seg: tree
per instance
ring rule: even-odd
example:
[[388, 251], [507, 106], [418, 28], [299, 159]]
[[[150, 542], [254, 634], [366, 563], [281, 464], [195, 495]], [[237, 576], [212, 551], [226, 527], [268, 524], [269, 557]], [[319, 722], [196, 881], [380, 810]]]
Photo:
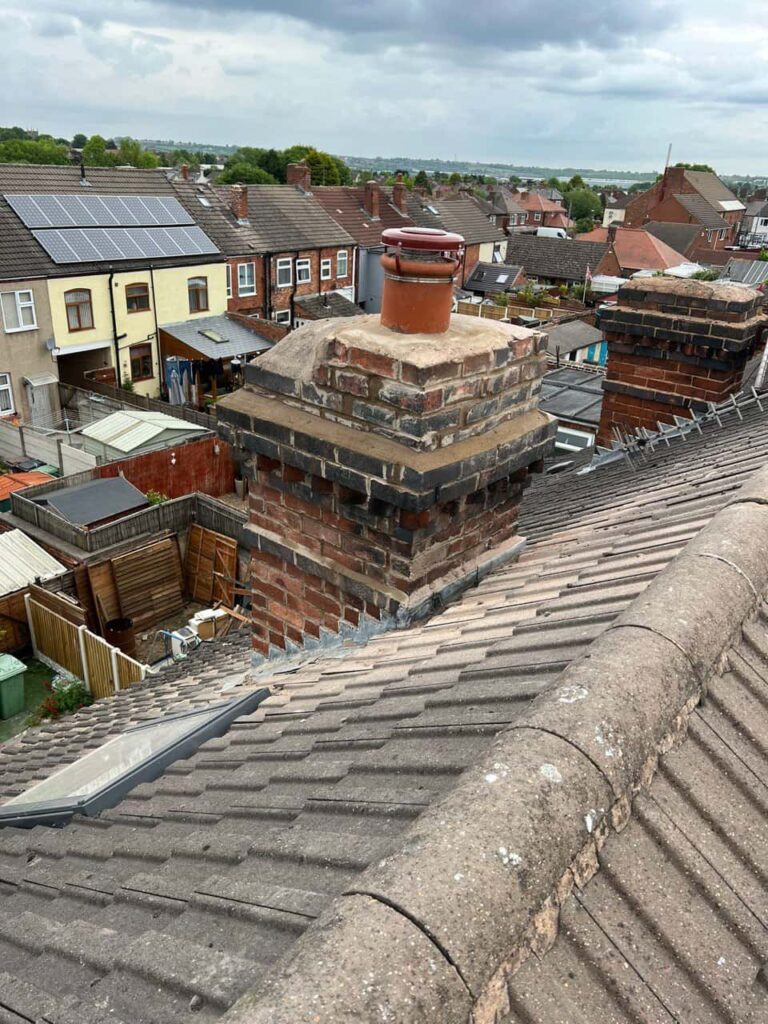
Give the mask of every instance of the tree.
[[575, 219], [575, 230], [577, 234], [583, 234], [592, 230], [594, 226], [594, 220], [591, 216]]
[[86, 144], [88, 140], [86, 134], [78, 133], [73, 136], [71, 143], [71, 147], [78, 149], [82, 149]]
[[555, 176], [551, 176], [545, 183], [548, 188], [560, 190], [562, 185], [560, 179]]
[[462, 179], [461, 175], [457, 172], [452, 172], [448, 180], [451, 186], [456, 186], [462, 183]]
[[694, 171], [711, 173], [715, 174], [716, 173], [710, 165], [702, 163], [694, 163], [678, 162], [673, 166], [684, 168], [688, 170]]
[[429, 178], [423, 169], [417, 172], [414, 179], [414, 183], [415, 187], [424, 189], [431, 195], [432, 190]]
[[101, 135], [93, 135], [88, 140], [82, 150], [82, 159], [84, 164], [91, 166], [112, 166], [117, 165], [118, 161], [114, 154], [106, 153], [106, 141]]
[[567, 184], [567, 188], [569, 191], [579, 189], [577, 190], [581, 190], [586, 188], [585, 182], [581, 176], [577, 174], [570, 179]]
[[0, 128], [0, 142], [3, 142], [11, 140], [20, 140], [27, 139], [28, 136], [26, 131], [20, 127], [17, 126]]
[[218, 183], [225, 184], [241, 183], [246, 184], [276, 184], [275, 178], [259, 167], [251, 163], [244, 161], [233, 163], [228, 162], [225, 170], [218, 179]]
[[67, 164], [69, 160], [69, 151], [68, 146], [59, 145], [51, 138], [37, 140], [14, 137], [0, 143], [0, 163], [55, 164]]
[[128, 165], [139, 168], [155, 168], [159, 166], [159, 159], [154, 153], [143, 150], [139, 142], [129, 137], [124, 137], [121, 142], [117, 157], [117, 163], [124, 165]]
[[602, 211], [601, 203], [598, 195], [589, 189], [585, 188], [577, 188], [568, 192], [567, 197], [567, 201], [570, 207], [571, 217], [577, 221], [587, 218], [591, 218], [598, 217]]

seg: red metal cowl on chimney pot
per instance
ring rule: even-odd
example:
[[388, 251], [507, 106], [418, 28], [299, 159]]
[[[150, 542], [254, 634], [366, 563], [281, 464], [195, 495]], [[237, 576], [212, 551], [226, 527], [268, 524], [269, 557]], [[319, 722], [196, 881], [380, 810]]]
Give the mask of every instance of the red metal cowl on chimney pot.
[[464, 253], [464, 239], [460, 235], [430, 228], [408, 227], [385, 230], [382, 235], [382, 241], [389, 249], [381, 258], [384, 274], [381, 316], [382, 325], [402, 333], [443, 333], [449, 328], [452, 303], [454, 277], [462, 262]]

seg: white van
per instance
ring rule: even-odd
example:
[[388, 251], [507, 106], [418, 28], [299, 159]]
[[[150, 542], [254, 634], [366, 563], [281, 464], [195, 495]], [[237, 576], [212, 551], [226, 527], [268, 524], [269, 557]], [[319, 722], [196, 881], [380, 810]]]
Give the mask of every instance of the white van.
[[539, 227], [536, 231], [536, 236], [547, 237], [567, 238], [567, 233], [564, 228], [554, 227]]

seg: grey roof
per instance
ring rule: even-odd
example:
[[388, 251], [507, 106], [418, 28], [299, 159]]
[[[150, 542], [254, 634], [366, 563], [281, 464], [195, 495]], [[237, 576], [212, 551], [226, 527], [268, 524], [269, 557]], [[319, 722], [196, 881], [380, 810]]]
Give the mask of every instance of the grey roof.
[[[26, 278], [65, 276], [104, 272], [108, 262], [56, 264], [9, 206], [3, 194], [87, 194], [173, 196], [173, 190], [163, 171], [129, 168], [86, 168], [88, 189], [80, 184], [80, 168], [74, 166], [13, 164], [0, 164], [0, 280], [20, 280]], [[120, 271], [145, 267], [149, 261], [158, 266], [191, 265], [222, 261], [221, 254], [151, 259], [121, 260]]]
[[674, 197], [699, 224], [708, 229], [722, 229], [728, 227], [728, 222], [716, 211], [708, 200], [701, 195], [687, 194], [680, 193]]
[[86, 526], [96, 522], [145, 507], [149, 504], [144, 494], [123, 477], [119, 476], [92, 481], [78, 486], [64, 487], [44, 493], [40, 499], [70, 523]]
[[764, 199], [754, 199], [747, 202], [744, 214], [744, 218], [763, 217], [768, 216], [768, 202]]
[[502, 241], [507, 237], [500, 228], [490, 223], [486, 215], [473, 199], [467, 196], [459, 196], [440, 199], [429, 196], [421, 197], [411, 192], [408, 199], [409, 214], [418, 226], [436, 227], [462, 235], [468, 244]]
[[603, 336], [602, 332], [581, 318], [561, 323], [556, 323], [546, 328], [549, 340], [548, 350], [551, 355], [559, 351], [561, 356], [596, 343], [602, 340]]
[[698, 223], [693, 224], [670, 222], [661, 222], [651, 221], [643, 225], [643, 229], [649, 232], [676, 251], [684, 255], [701, 235], [702, 225]]
[[[220, 315], [161, 325], [161, 330], [210, 359], [224, 359], [244, 354], [264, 352], [272, 348], [274, 342], [261, 336], [238, 321], [225, 315]], [[221, 337], [221, 341], [205, 335], [207, 331]]]
[[701, 196], [716, 210], [722, 210], [722, 203], [731, 204], [740, 202], [735, 195], [715, 173], [685, 170], [685, 179], [696, 189], [697, 193]]
[[726, 265], [721, 274], [720, 280], [734, 282], [753, 287], [758, 287], [768, 281], [768, 262], [760, 260], [750, 260], [731, 258]]
[[593, 371], [580, 369], [574, 364], [570, 364], [546, 374], [542, 381], [540, 409], [560, 419], [596, 429], [599, 425], [603, 397], [602, 386], [602, 376]]
[[608, 248], [607, 243], [545, 237], [517, 233], [509, 236], [506, 259], [509, 264], [523, 266], [526, 276], [563, 281], [584, 282], [588, 266], [593, 274]]
[[338, 317], [360, 316], [361, 311], [360, 307], [340, 293], [333, 291], [314, 296], [295, 298], [295, 309], [299, 316], [305, 316], [309, 319], [324, 319]]
[[465, 283], [464, 288], [473, 292], [488, 293], [497, 293], [510, 290], [514, 285], [516, 279], [522, 271], [522, 266], [511, 266], [506, 263], [496, 263], [478, 262], [471, 275]]
[[[273, 666], [265, 677], [274, 695], [254, 713], [97, 819], [78, 819], [62, 830], [0, 831], [0, 982], [6, 1014], [28, 1020], [152, 1023], [216, 1019], [243, 993], [266, 981], [287, 962], [297, 937], [310, 928], [301, 946], [314, 963], [322, 961], [312, 946], [326, 934], [311, 925], [341, 893], [354, 889], [362, 869], [399, 849], [428, 806], [451, 793], [464, 770], [488, 754], [491, 744], [568, 665], [580, 658], [768, 457], [766, 418], [755, 405], [724, 430], [710, 426], [630, 467], [620, 462], [588, 476], [545, 478], [528, 492], [520, 527], [530, 546], [519, 562], [498, 571], [429, 622], [372, 639], [365, 645]], [[765, 618], [758, 619], [732, 657], [732, 673], [714, 682], [708, 702], [691, 718], [692, 738], [666, 756], [649, 796], [639, 797], [629, 829], [609, 839], [600, 859], [606, 869], [564, 906], [564, 932], [547, 958], [526, 963], [512, 983], [510, 1020], [553, 1023], [583, 1019], [606, 1024], [626, 1019], [669, 1021], [756, 1020], [746, 1014], [760, 990], [752, 984], [765, 954], [764, 824], [765, 708], [757, 697], [766, 684]], [[135, 720], [158, 716], [170, 701], [215, 700], [230, 669], [213, 644], [194, 662], [27, 735], [0, 750], [0, 791], [11, 795]], [[442, 962], [440, 948], [428, 943], [436, 971]], [[340, 964], [323, 962], [326, 981]], [[378, 937], [383, 958], [394, 952]], [[413, 927], [412, 948], [424, 935]], [[308, 993], [299, 976], [294, 991]]]

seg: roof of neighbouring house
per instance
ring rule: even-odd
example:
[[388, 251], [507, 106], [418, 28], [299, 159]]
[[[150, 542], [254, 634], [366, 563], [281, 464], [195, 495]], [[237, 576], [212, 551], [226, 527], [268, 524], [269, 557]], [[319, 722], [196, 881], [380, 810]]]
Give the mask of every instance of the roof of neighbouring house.
[[644, 229], [662, 241], [671, 248], [679, 253], [686, 254], [700, 236], [702, 232], [702, 226], [698, 224], [687, 224], [683, 223], [650, 221], [644, 225]]
[[567, 281], [584, 282], [588, 268], [594, 273], [600, 261], [607, 250], [607, 244], [597, 242], [545, 237], [534, 235], [514, 234], [509, 236], [506, 260], [509, 264], [522, 266], [527, 277], [540, 277]]
[[312, 193], [303, 192], [300, 188], [286, 185], [248, 185], [248, 209], [252, 230], [257, 240], [257, 251], [272, 252], [355, 245], [355, 241], [351, 234], [332, 218]]
[[566, 214], [567, 212], [561, 204], [550, 199], [545, 194], [535, 191], [521, 194], [517, 199], [518, 204], [525, 210], [531, 212], [558, 213]]
[[739, 201], [735, 195], [716, 174], [709, 172], [693, 171], [685, 169], [684, 177], [696, 191], [703, 198], [718, 212], [732, 212], [744, 209], [744, 204]]
[[687, 194], [680, 193], [673, 196], [691, 216], [695, 217], [696, 222], [709, 229], [724, 229], [728, 227], [728, 223], [720, 214], [711, 202], [702, 195]]
[[504, 263], [492, 263], [478, 262], [470, 277], [466, 281], [464, 286], [467, 290], [484, 293], [504, 292], [512, 288], [523, 269], [519, 266], [514, 266]]
[[240, 321], [223, 314], [174, 323], [161, 325], [161, 330], [208, 359], [226, 359], [241, 355], [264, 352], [272, 348], [274, 344], [273, 340], [246, 326]]
[[296, 298], [295, 303], [295, 311], [298, 316], [314, 320], [341, 317], [360, 316], [361, 308], [345, 296], [335, 291], [333, 292], [325, 292], [321, 295]]
[[[613, 249], [622, 271], [650, 270], [663, 270], [686, 262], [683, 254], [674, 250], [660, 238], [643, 228], [628, 228], [617, 224], [612, 244]], [[578, 236], [579, 241], [607, 242], [614, 228], [598, 226], [588, 233]]]
[[[86, 167], [88, 187], [81, 185], [80, 167], [71, 165], [0, 164], [0, 279], [4, 280], [89, 274], [103, 272], [110, 263], [106, 260], [98, 262], [56, 263], [37, 240], [9, 204], [6, 195], [72, 195], [147, 196], [173, 196], [174, 191], [162, 170], [115, 167]], [[224, 257], [218, 253], [203, 255], [119, 260], [119, 268], [126, 271], [146, 267], [149, 261], [158, 266], [191, 265], [221, 261]], [[192, 213], [197, 225], [205, 229]]]
[[23, 589], [36, 581], [46, 581], [61, 575], [67, 571], [65, 567], [38, 544], [17, 528], [0, 534], [0, 596], [4, 596]]
[[0, 502], [7, 500], [11, 493], [38, 484], [49, 482], [54, 478], [49, 474], [34, 470], [32, 471], [4, 473], [0, 477]]
[[411, 217], [402, 213], [392, 200], [392, 189], [379, 186], [380, 202], [379, 220], [373, 220], [364, 207], [365, 186], [313, 186], [313, 194], [328, 215], [341, 225], [360, 245], [368, 247], [381, 245], [382, 231], [389, 228], [413, 225]]
[[580, 318], [546, 327], [549, 340], [548, 351], [551, 356], [558, 351], [563, 355], [599, 342], [603, 339], [603, 332]]
[[183, 437], [204, 433], [206, 428], [194, 424], [173, 416], [158, 412], [126, 408], [95, 421], [82, 428], [81, 433], [85, 436], [124, 453], [128, 453], [152, 444], [167, 440], [177, 441]]
[[[673, 636], [664, 641], [650, 628], [633, 627], [654, 578], [679, 602], [681, 620], [691, 620], [706, 599], [691, 564], [706, 556], [708, 573], [731, 573], [701, 634], [706, 637], [750, 586], [718, 555], [717, 538], [736, 541], [733, 506], [691, 555], [685, 548], [768, 459], [767, 416], [755, 405], [720, 429], [715, 423], [632, 464], [618, 463], [588, 475], [545, 478], [528, 491], [520, 526], [530, 545], [518, 563], [500, 569], [432, 619], [335, 652], [319, 650], [242, 681], [236, 692], [265, 683], [274, 690], [267, 703], [95, 819], [78, 818], [62, 829], [0, 830], [0, 982], [5, 1010], [27, 1020], [132, 1021], [218, 1019], [243, 995], [234, 1019], [256, 1023], [312, 1020], [381, 1020], [433, 1021], [436, 1009], [421, 992], [440, 979], [445, 1020], [469, 1019], [464, 976], [477, 986], [470, 946], [493, 970], [501, 927], [506, 942], [536, 919], [534, 934], [554, 938], [557, 924], [534, 916], [528, 905], [569, 827], [577, 746], [548, 734], [535, 716], [554, 705], [598, 729], [589, 752], [598, 800], [612, 802], [600, 742], [622, 770], [658, 703], [637, 698], [653, 666], [636, 669], [645, 643], [669, 652], [670, 670], [691, 670], [675, 646], [677, 617], [655, 628]], [[766, 708], [759, 698], [768, 677], [765, 612], [760, 610], [689, 720], [689, 739], [673, 748], [660, 735], [661, 771], [637, 798], [628, 824], [580, 862], [573, 896], [562, 886], [561, 935], [547, 957], [532, 957], [511, 980], [505, 1021], [574, 1021], [589, 1007], [589, 1021], [648, 1020], [758, 1020], [761, 990], [754, 982], [766, 954], [763, 903]], [[213, 643], [164, 674], [0, 747], [0, 792], [7, 798], [135, 722], [214, 701], [246, 666], [246, 650]], [[590, 717], [589, 670], [619, 646], [617, 714], [634, 716], [636, 727], [619, 738]], [[387, 883], [403, 857], [414, 858], [410, 887], [390, 899]], [[588, 845], [609, 803], [595, 803], [576, 824]], [[759, 567], [768, 543], [749, 518], [744, 524]], [[421, 923], [445, 892], [448, 926]], [[513, 760], [526, 734], [535, 740], [537, 761]], [[455, 866], [446, 850], [467, 847], [476, 855]], [[442, 821], [451, 837], [430, 862]], [[748, 516], [765, 515], [756, 496]], [[528, 864], [516, 850], [541, 854]], [[403, 955], [415, 973], [400, 975]], [[350, 946], [326, 945], [349, 934]], [[540, 777], [546, 789], [524, 790]]]
[[568, 364], [562, 368], [551, 371], [543, 377], [540, 408], [561, 420], [586, 426], [594, 430], [599, 426], [603, 396], [601, 375], [590, 369], [581, 369], [575, 364]]
[[422, 197], [412, 192], [409, 198], [409, 214], [417, 226], [441, 228], [462, 235], [468, 245], [486, 242], [501, 242], [507, 237], [500, 228], [490, 223], [486, 215], [470, 197], [461, 195], [442, 198]]
[[39, 496], [35, 496], [35, 500], [48, 505], [64, 519], [75, 525], [86, 526], [149, 506], [146, 496], [121, 475], [117, 477], [96, 480], [83, 484], [49, 491]]

